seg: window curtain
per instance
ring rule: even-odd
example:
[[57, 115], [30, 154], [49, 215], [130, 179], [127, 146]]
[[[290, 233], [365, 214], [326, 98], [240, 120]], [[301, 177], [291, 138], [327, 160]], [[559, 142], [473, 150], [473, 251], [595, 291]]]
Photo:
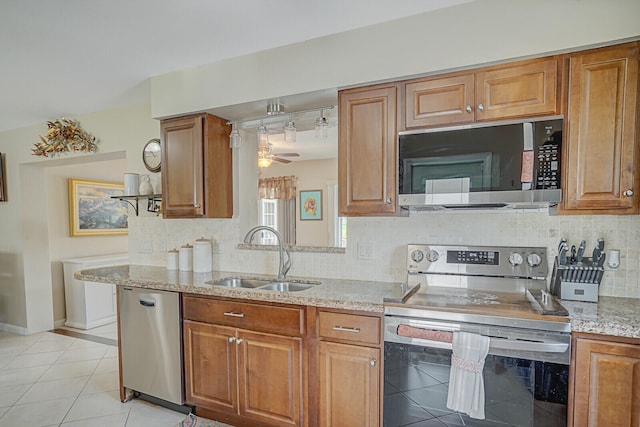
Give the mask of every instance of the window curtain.
[[258, 184], [258, 199], [272, 199], [295, 200], [296, 196], [296, 176], [282, 176], [280, 177], [276, 177], [259, 179]]
[[[258, 186], [258, 199], [273, 199], [277, 200], [276, 216], [275, 221], [276, 223], [274, 227], [280, 234], [284, 244], [291, 245], [296, 245], [296, 176], [282, 176], [276, 177], [259, 179]], [[264, 219], [261, 216], [261, 224]]]

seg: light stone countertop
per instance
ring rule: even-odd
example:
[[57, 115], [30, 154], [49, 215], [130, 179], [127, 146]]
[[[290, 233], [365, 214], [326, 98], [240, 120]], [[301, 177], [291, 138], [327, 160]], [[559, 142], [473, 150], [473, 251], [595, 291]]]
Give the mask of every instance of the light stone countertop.
[[315, 278], [286, 277], [288, 282], [319, 282], [322, 284], [303, 291], [293, 292], [283, 292], [245, 288], [237, 288], [211, 285], [206, 282], [229, 277], [247, 277], [277, 281], [276, 275], [260, 275], [245, 273], [229, 272], [195, 273], [183, 271], [169, 270], [163, 267], [134, 265], [119, 266], [88, 269], [76, 273], [76, 277], [83, 280], [159, 290], [261, 301], [355, 310], [383, 313], [383, 298], [388, 297], [400, 297], [401, 283]]
[[597, 303], [571, 301], [567, 300], [560, 300], [560, 302], [569, 312], [573, 332], [581, 332], [616, 336], [640, 339], [640, 298], [628, 298], [600, 296]]
[[[383, 301], [385, 297], [401, 298], [401, 283], [394, 283], [335, 279], [288, 277], [286, 281], [298, 281], [321, 282], [321, 286], [298, 292], [282, 292], [254, 289], [225, 287], [212, 285], [206, 282], [229, 277], [242, 277], [261, 278], [277, 281], [276, 276], [231, 272], [193, 273], [167, 269], [163, 267], [131, 265], [89, 269], [76, 273], [76, 277], [83, 280], [152, 289], [270, 302], [355, 310], [382, 313], [384, 308]], [[601, 296], [598, 303], [594, 303], [560, 300], [561, 304], [568, 310], [571, 322], [572, 331], [616, 336], [640, 339], [640, 299], [608, 297]]]

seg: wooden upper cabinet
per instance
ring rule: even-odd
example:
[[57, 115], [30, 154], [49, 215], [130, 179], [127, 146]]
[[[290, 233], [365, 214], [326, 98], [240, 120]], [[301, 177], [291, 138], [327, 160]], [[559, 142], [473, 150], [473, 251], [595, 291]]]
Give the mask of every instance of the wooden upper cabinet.
[[570, 410], [574, 426], [609, 426], [628, 427], [640, 425], [640, 345], [576, 338], [574, 342], [575, 361], [574, 376], [574, 391], [573, 406]]
[[403, 85], [405, 97], [405, 129], [435, 126], [464, 124], [476, 121], [491, 121], [511, 118], [553, 115], [559, 113], [558, 81], [558, 59], [552, 57], [478, 69], [471, 71], [436, 76], [406, 81]]
[[482, 121], [521, 117], [552, 115], [558, 113], [558, 60], [554, 58], [539, 60], [534, 60], [513, 64], [503, 68], [481, 69], [476, 75], [475, 99], [476, 103], [476, 120]]
[[163, 195], [162, 200], [163, 214], [164, 218], [230, 218], [233, 213], [232, 153], [228, 143], [229, 130], [225, 120], [208, 114], [200, 114], [161, 121], [162, 169], [162, 177]]
[[569, 56], [568, 109], [566, 114], [563, 162], [565, 166], [564, 212], [592, 214], [638, 214], [638, 177], [636, 173], [638, 149], [638, 43], [631, 43], [573, 54]]
[[339, 181], [339, 210], [341, 216], [359, 216], [392, 215], [397, 213], [396, 192], [397, 133], [398, 113], [397, 103], [398, 97], [398, 85], [393, 83], [339, 91], [339, 154], [338, 159]]
[[451, 77], [431, 78], [408, 82], [404, 84], [406, 94], [405, 103], [405, 128], [410, 128], [459, 123], [474, 122], [474, 86], [475, 79], [473, 74], [464, 74]]

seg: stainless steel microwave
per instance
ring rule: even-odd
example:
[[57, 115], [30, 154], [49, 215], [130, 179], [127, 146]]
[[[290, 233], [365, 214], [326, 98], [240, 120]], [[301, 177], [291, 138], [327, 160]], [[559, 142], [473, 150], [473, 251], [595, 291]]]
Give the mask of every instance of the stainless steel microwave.
[[474, 125], [399, 133], [399, 163], [398, 167], [399, 203], [401, 207], [422, 210], [427, 209], [506, 208], [536, 208], [556, 205], [561, 199], [561, 154], [563, 121], [559, 116], [536, 121], [497, 123]]

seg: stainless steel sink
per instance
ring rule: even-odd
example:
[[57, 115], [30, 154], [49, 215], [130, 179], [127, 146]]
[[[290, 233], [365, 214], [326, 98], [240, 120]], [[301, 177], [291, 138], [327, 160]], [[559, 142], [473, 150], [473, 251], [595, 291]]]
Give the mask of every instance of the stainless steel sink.
[[246, 288], [264, 290], [269, 290], [283, 292], [296, 292], [309, 289], [320, 284], [320, 282], [299, 282], [279, 281], [267, 280], [263, 279], [243, 278], [230, 277], [210, 282], [212, 285], [219, 286], [237, 288]]
[[311, 283], [287, 282], [273, 282], [266, 285], [260, 287], [259, 289], [264, 290], [270, 290], [282, 292], [294, 292], [306, 290], [318, 285]]
[[271, 283], [271, 280], [254, 279], [248, 278], [234, 278], [232, 277], [219, 280], [212, 282], [213, 285], [220, 286], [239, 288], [257, 288]]

